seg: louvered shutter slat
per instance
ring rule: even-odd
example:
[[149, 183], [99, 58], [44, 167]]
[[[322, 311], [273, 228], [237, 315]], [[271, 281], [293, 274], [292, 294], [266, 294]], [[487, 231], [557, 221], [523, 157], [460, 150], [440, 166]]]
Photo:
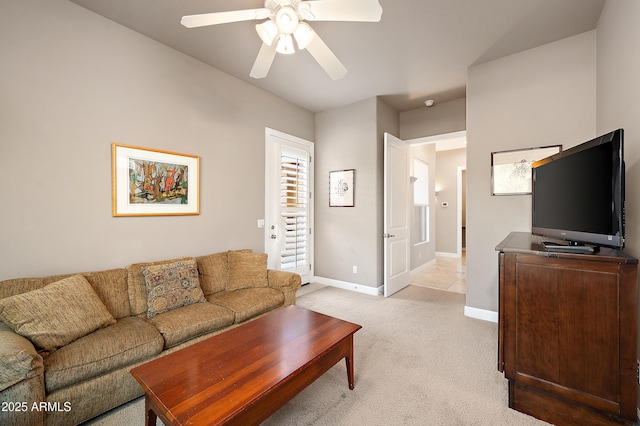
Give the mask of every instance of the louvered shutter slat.
[[308, 227], [307, 222], [308, 171], [308, 166], [306, 158], [299, 158], [287, 155], [281, 155], [281, 204], [284, 227], [285, 245], [280, 254], [280, 263], [283, 270], [293, 269], [306, 264], [308, 244], [307, 231]]

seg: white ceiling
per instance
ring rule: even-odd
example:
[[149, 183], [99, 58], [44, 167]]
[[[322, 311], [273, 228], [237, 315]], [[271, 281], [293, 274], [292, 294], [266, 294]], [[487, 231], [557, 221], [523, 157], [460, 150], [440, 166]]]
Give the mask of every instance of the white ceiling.
[[348, 74], [341, 80], [332, 81], [306, 51], [290, 55], [277, 55], [268, 76], [260, 81], [248, 76], [261, 44], [254, 28], [255, 21], [189, 29], [182, 26], [180, 20], [183, 15], [263, 7], [263, 0], [70, 0], [75, 3], [258, 87], [273, 93], [313, 112], [323, 111], [377, 96], [400, 112], [423, 106], [424, 99], [433, 99], [439, 102], [465, 97], [466, 76], [468, 67], [594, 29], [605, 0], [379, 0], [383, 10], [382, 19], [379, 23], [312, 22], [311, 25], [347, 68]]

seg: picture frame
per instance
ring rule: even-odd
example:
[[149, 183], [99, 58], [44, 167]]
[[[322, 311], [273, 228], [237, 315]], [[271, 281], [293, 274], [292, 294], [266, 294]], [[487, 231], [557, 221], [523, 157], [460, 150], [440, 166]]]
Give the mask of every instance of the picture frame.
[[532, 163], [552, 155], [559, 153], [562, 149], [562, 145], [553, 145], [549, 146], [493, 152], [491, 154], [491, 196], [512, 195], [522, 195], [531, 194], [532, 190], [532, 176], [531, 167]]
[[354, 207], [355, 175], [355, 169], [349, 169], [345, 170], [329, 171], [329, 207]]
[[112, 143], [112, 216], [154, 216], [199, 215], [199, 163], [200, 157], [193, 155], [142, 147]]

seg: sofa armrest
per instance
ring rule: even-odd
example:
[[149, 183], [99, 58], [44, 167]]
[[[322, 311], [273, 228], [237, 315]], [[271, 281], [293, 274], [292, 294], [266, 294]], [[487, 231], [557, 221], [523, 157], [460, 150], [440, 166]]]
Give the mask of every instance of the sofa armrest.
[[294, 292], [301, 287], [301, 279], [300, 275], [295, 273], [275, 270], [269, 269], [267, 277], [268, 279], [269, 287], [279, 290], [283, 292]]
[[43, 375], [44, 373], [43, 359], [37, 352], [33, 344], [26, 338], [16, 333], [4, 323], [0, 321], [0, 349], [0, 392], [24, 380]]

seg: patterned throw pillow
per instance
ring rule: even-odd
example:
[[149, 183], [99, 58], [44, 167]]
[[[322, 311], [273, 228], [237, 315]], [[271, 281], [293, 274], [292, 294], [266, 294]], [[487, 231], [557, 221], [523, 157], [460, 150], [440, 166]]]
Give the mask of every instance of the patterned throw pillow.
[[147, 318], [150, 319], [161, 313], [166, 312], [187, 305], [197, 303], [206, 302], [204, 295], [199, 283], [199, 277], [196, 260], [191, 259], [184, 261], [179, 261], [172, 263], [156, 265], [151, 265], [143, 268], [142, 272], [145, 278], [145, 282], [147, 293]]

